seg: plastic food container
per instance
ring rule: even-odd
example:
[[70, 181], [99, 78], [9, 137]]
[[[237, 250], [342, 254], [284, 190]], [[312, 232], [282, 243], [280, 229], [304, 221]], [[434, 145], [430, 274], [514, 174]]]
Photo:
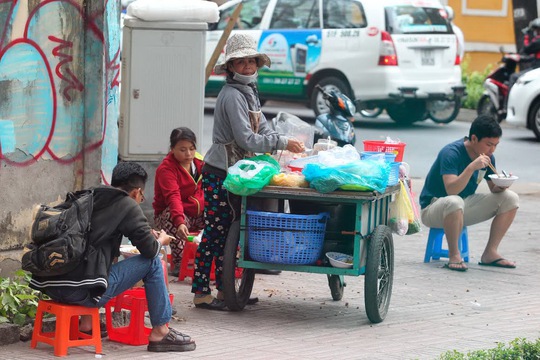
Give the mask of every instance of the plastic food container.
[[313, 156], [311, 156], [295, 159], [290, 161], [288, 165], [288, 168], [292, 171], [298, 172], [302, 172], [303, 168], [309, 163], [317, 163], [319, 160], [318, 154]]
[[366, 151], [387, 152], [396, 154], [395, 162], [402, 162], [403, 158], [404, 151], [406, 144], [401, 142], [399, 143], [387, 143], [384, 141], [368, 140], [364, 140], [364, 150]]

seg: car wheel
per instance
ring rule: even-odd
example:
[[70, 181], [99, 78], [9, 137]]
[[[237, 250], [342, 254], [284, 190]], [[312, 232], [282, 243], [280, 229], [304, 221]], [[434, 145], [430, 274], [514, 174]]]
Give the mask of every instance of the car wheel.
[[457, 116], [459, 112], [461, 105], [461, 101], [459, 97], [457, 97], [453, 100], [436, 100], [429, 103], [428, 109], [429, 117], [436, 123], [445, 124], [449, 123], [454, 120]]
[[528, 116], [528, 126], [534, 133], [538, 141], [539, 140], [540, 142], [540, 100], [537, 100], [532, 106]]
[[411, 124], [420, 121], [425, 120], [427, 112], [426, 109], [426, 104], [424, 101], [406, 100], [401, 103], [397, 104], [389, 104], [386, 108], [387, 112], [391, 119], [398, 123], [405, 124]]
[[376, 118], [382, 113], [383, 109], [383, 108], [376, 107], [371, 109], [363, 108], [365, 109], [360, 109], [359, 112], [361, 115], [362, 116], [366, 118]]
[[[336, 77], [327, 77], [321, 79], [316, 85], [320, 86], [326, 91], [333, 91], [345, 94], [348, 97], [352, 100], [354, 100], [348, 87], [346, 83], [342, 80]], [[329, 113], [330, 110], [323, 97], [320, 91], [314, 86], [311, 96], [311, 99], [310, 103], [311, 109], [315, 112], [315, 116], [319, 116], [321, 114]]]

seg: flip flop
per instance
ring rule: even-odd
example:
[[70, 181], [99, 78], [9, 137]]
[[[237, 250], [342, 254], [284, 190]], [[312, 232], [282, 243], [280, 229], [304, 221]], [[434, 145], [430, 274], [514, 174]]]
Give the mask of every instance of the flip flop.
[[462, 261], [459, 262], [449, 262], [445, 264], [444, 263], [444, 268], [455, 271], [464, 272], [468, 270], [468, 267], [452, 267], [449, 265], [461, 265], [465, 263]]
[[484, 266], [488, 266], [506, 268], [516, 268], [516, 265], [506, 264], [500, 264], [501, 261], [506, 260], [505, 258], [500, 258], [488, 263], [480, 262], [477, 264]]

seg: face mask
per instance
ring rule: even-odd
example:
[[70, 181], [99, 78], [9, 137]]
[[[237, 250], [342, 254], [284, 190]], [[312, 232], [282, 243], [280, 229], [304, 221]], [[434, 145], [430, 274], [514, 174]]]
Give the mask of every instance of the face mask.
[[258, 76], [258, 72], [256, 71], [254, 74], [250, 75], [244, 75], [234, 72], [234, 74], [233, 79], [238, 82], [245, 85], [256, 81]]

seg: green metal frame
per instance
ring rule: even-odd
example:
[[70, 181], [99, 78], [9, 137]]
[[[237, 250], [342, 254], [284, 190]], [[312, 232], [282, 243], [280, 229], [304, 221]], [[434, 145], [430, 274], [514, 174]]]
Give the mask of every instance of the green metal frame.
[[323, 194], [312, 189], [276, 187], [270, 186], [257, 193], [248, 197], [252, 198], [266, 198], [284, 200], [300, 200], [316, 202], [333, 202], [341, 204], [355, 204], [355, 214], [353, 268], [347, 269], [313, 265], [292, 265], [256, 262], [247, 259], [246, 249], [247, 239], [246, 213], [248, 196], [243, 196], [240, 223], [240, 237], [239, 241], [240, 255], [238, 262], [238, 267], [258, 269], [268, 269], [336, 275], [346, 275], [357, 276], [365, 273], [367, 237], [378, 225], [387, 224], [389, 206], [393, 195], [399, 191], [399, 186], [388, 187], [383, 194], [375, 192], [336, 191], [331, 193]]

